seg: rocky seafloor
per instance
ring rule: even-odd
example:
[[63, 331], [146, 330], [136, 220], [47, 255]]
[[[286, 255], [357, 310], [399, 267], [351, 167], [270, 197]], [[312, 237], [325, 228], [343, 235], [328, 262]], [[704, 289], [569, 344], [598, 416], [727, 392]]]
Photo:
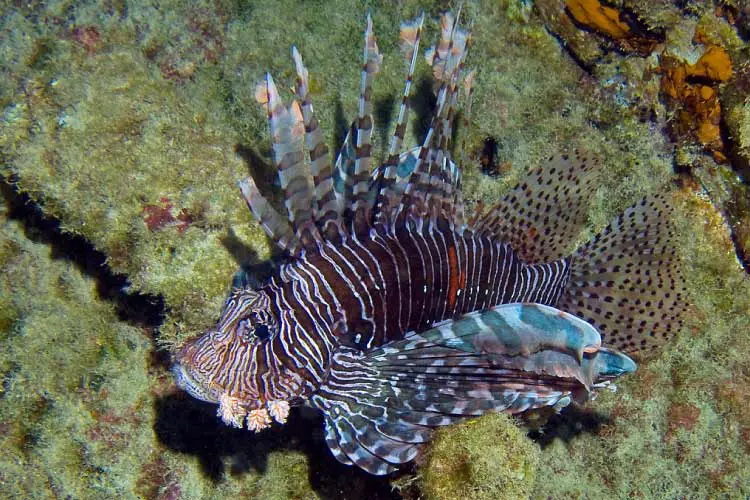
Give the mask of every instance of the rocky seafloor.
[[[459, 122], [467, 199], [492, 204], [529, 167], [553, 149], [572, 144], [599, 154], [607, 168], [589, 211], [589, 235], [645, 193], [671, 190], [692, 308], [681, 335], [611, 391], [582, 407], [518, 423], [504, 416], [491, 416], [442, 430], [423, 460], [394, 478], [376, 478], [337, 463], [325, 446], [320, 416], [294, 411], [288, 424], [256, 435], [226, 427], [215, 417], [215, 407], [194, 401], [177, 390], [168, 371], [170, 349], [215, 321], [237, 268], [269, 258], [269, 245], [237, 192], [236, 182], [250, 172], [269, 180], [269, 137], [264, 113], [254, 100], [254, 85], [270, 70], [281, 87], [291, 85], [295, 74], [288, 47], [297, 44], [311, 72], [313, 100], [330, 144], [339, 144], [356, 109], [364, 16], [369, 8], [385, 61], [374, 85], [378, 151], [388, 138], [405, 70], [398, 52], [398, 23], [425, 11], [429, 19], [426, 40], [435, 39], [438, 13], [455, 6], [448, 2], [340, 2], [4, 2], [0, 22], [0, 171], [4, 201], [0, 222], [0, 494], [8, 498], [203, 498], [231, 496], [270, 498], [460, 498], [749, 497], [750, 482], [750, 283], [747, 272], [750, 252], [750, 10], [740, 2], [552, 1], [465, 2], [462, 14], [474, 33], [468, 65], [477, 71], [472, 115]], [[432, 85], [426, 63], [417, 70], [415, 110], [430, 110]], [[418, 119], [407, 136], [413, 145], [425, 128]]]

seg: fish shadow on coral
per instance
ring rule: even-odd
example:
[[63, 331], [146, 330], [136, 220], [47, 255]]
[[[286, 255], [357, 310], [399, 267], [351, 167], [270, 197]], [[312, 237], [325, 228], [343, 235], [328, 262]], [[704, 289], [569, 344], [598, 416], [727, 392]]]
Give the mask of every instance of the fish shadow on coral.
[[594, 410], [576, 405], [571, 405], [559, 413], [553, 413], [540, 428], [529, 431], [528, 436], [538, 444], [543, 449], [550, 445], [554, 440], [559, 439], [566, 443], [583, 434], [598, 434], [602, 428], [613, 423], [609, 417]]
[[309, 467], [308, 479], [312, 488], [324, 498], [361, 498], [386, 499], [399, 498], [392, 491], [387, 478], [372, 476], [357, 468], [338, 463], [327, 448], [324, 438], [322, 416], [307, 409], [294, 409], [287, 424], [255, 434], [246, 430], [232, 428], [223, 424], [216, 416], [216, 406], [198, 401], [182, 393], [173, 393], [158, 399], [154, 402], [156, 418], [154, 430], [159, 441], [170, 450], [197, 457], [204, 475], [211, 481], [218, 482], [229, 476], [239, 477], [251, 471], [266, 475], [269, 455], [276, 451], [296, 451], [306, 455]]
[[70, 232], [63, 231], [59, 220], [44, 213], [41, 207], [26, 194], [19, 192], [14, 183], [14, 179], [0, 176], [0, 191], [7, 209], [8, 218], [21, 222], [26, 237], [31, 241], [49, 246], [52, 258], [69, 261], [76, 266], [79, 271], [95, 281], [98, 295], [115, 306], [119, 319], [133, 325], [153, 331], [161, 325], [165, 314], [165, 304], [162, 296], [132, 291], [128, 291], [129, 281], [125, 275], [116, 273], [108, 266], [106, 254], [96, 249], [90, 241], [83, 237]]
[[[277, 177], [277, 171], [270, 161], [271, 150], [263, 151], [258, 151], [246, 145], [239, 144], [235, 145], [235, 152], [245, 163], [249, 173], [253, 178], [260, 191], [267, 197], [277, 211], [285, 210]], [[221, 238], [221, 243], [234, 259], [238, 266], [247, 273], [259, 273], [263, 276], [270, 274], [270, 270], [266, 269], [270, 264], [259, 259], [254, 249], [249, 245], [241, 240], [230, 227], [227, 234]], [[273, 258], [281, 258], [282, 254], [281, 250], [276, 248], [268, 239]], [[247, 218], [249, 224], [253, 218], [248, 209]], [[237, 189], [238, 200], [241, 194]]]
[[[411, 109], [414, 111], [415, 117], [411, 122], [412, 133], [416, 136], [421, 144], [427, 133], [437, 105], [437, 99], [433, 90], [435, 83], [434, 77], [422, 77], [417, 81], [415, 90], [412, 94], [410, 101]], [[459, 123], [457, 119], [456, 125]]]

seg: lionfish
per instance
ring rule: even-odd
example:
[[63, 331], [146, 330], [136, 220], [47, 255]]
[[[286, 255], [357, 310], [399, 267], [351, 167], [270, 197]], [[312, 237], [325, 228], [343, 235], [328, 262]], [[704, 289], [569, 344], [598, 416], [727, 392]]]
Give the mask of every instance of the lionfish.
[[296, 97], [287, 108], [269, 74], [255, 96], [268, 110], [274, 157], [288, 215], [283, 216], [263, 197], [250, 176], [239, 183], [241, 192], [255, 218], [287, 257], [264, 283], [235, 288], [213, 329], [184, 343], [172, 368], [179, 386], [198, 399], [218, 404], [218, 415], [226, 424], [256, 431], [286, 421], [291, 405], [307, 404], [324, 413], [325, 439], [336, 459], [380, 476], [415, 458], [435, 428], [489, 412], [517, 413], [548, 406], [558, 409], [586, 397], [637, 366], [627, 354], [657, 348], [679, 330], [683, 295], [666, 197], [652, 196], [629, 208], [597, 236], [570, 254], [565, 254], [583, 228], [599, 162], [578, 149], [555, 154], [525, 176], [493, 209], [466, 217], [461, 188], [461, 172], [451, 158], [450, 149], [459, 91], [469, 95], [473, 75], [461, 76], [471, 36], [450, 13], [442, 15], [440, 42], [427, 53], [435, 78], [436, 106], [423, 144], [402, 153], [412, 82], [425, 15], [401, 25], [401, 43], [408, 69], [397, 122], [384, 165], [371, 169], [373, 124], [372, 83], [382, 61], [368, 14], [365, 35], [358, 113], [333, 164], [310, 99], [310, 77], [296, 48], [291, 49], [296, 68]]

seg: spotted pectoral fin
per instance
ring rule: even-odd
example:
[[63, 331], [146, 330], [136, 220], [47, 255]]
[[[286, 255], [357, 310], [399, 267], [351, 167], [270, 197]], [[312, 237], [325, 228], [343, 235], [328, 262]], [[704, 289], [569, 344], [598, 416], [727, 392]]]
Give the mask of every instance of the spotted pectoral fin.
[[353, 463], [374, 474], [385, 474], [416, 457], [422, 444], [427, 441], [433, 428], [492, 411], [515, 413], [545, 406], [563, 406], [576, 394], [585, 394], [597, 383], [633, 371], [636, 367], [628, 357], [602, 347], [598, 332], [584, 321], [551, 307], [535, 304], [506, 304], [481, 312], [471, 313], [457, 320], [444, 322], [424, 332], [411, 334], [402, 340], [390, 343], [365, 354], [345, 348], [336, 354], [328, 379], [310, 401], [325, 413], [327, 441], [335, 456], [343, 463]]

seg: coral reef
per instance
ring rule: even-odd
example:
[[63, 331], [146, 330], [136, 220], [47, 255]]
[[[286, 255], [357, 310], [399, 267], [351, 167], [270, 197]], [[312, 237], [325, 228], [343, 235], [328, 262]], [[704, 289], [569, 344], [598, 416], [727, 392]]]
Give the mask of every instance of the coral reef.
[[[1, 21], [0, 171], [46, 215], [59, 220], [62, 232], [85, 240], [105, 256], [108, 268], [130, 280], [125, 291], [163, 297], [165, 318], [157, 332], [120, 310], [92, 273], [5, 209], [0, 220], [0, 391], [1, 496], [189, 498], [231, 496], [289, 497], [390, 495], [390, 485], [335, 463], [306, 415], [292, 412], [287, 425], [256, 435], [223, 427], [210, 407], [188, 401], [175, 392], [162, 351], [214, 322], [237, 267], [262, 261], [270, 255], [262, 229], [253, 224], [234, 184], [251, 169], [261, 181], [267, 170], [268, 136], [264, 114], [253, 98], [254, 83], [269, 69], [289, 86], [294, 76], [287, 49], [297, 42], [311, 72], [313, 98], [329, 144], [340, 144], [356, 105], [363, 6], [339, 0], [325, 5], [291, 2], [197, 2], [20, 3], [6, 9]], [[574, 142], [606, 159], [607, 170], [590, 209], [591, 234], [644, 193], [668, 189], [678, 167], [680, 188], [675, 198], [683, 256], [695, 307], [679, 340], [640, 366], [638, 373], [581, 410], [597, 425], [582, 426], [567, 412], [535, 427], [541, 450], [505, 417], [493, 416], [442, 431], [427, 460], [413, 472], [418, 476], [401, 494], [439, 497], [466, 491], [490, 495], [500, 487], [531, 497], [745, 497], [750, 495], [750, 420], [745, 409], [750, 393], [750, 285], [736, 258], [750, 264], [750, 212], [748, 186], [750, 131], [747, 9], [733, 2], [595, 1], [466, 2], [464, 13], [474, 24], [469, 65], [477, 70], [473, 114], [462, 119], [467, 202], [492, 204], [523, 171], [557, 146]], [[409, 1], [370, 8], [386, 63], [374, 87], [378, 127], [388, 128], [404, 74], [397, 51], [399, 21], [425, 9], [429, 19], [445, 8], [445, 4]], [[415, 124], [406, 141], [419, 137], [431, 105], [429, 72], [423, 64], [416, 77]], [[481, 174], [480, 163], [491, 138], [493, 178]], [[388, 131], [374, 134], [378, 148], [387, 141]]]
[[[668, 55], [662, 56], [661, 63], [663, 92], [674, 101], [674, 105], [677, 109], [677, 115], [672, 126], [676, 135], [683, 137], [694, 137], [700, 144], [713, 153], [716, 160], [721, 162], [727, 159], [723, 151], [725, 146], [720, 133], [721, 108], [716, 84], [727, 81], [732, 76], [732, 63], [728, 53], [723, 47], [715, 45], [707, 45], [706, 49], [694, 65]], [[689, 83], [693, 81], [706, 83]]]
[[656, 36], [650, 36], [639, 29], [634, 20], [626, 21], [624, 13], [615, 8], [604, 5], [597, 0], [568, 0], [566, 4], [567, 10], [574, 21], [583, 26], [607, 36], [615, 41], [618, 48], [625, 51], [646, 54], [650, 53], [659, 41]]
[[147, 365], [152, 342], [144, 329], [120, 321], [112, 304], [98, 299], [97, 283], [67, 259], [57, 259], [51, 248], [18, 222], [8, 220], [4, 209], [0, 218], [0, 278], [2, 321], [0, 371], [3, 381], [0, 410], [0, 438], [4, 452], [0, 464], [0, 489], [7, 498], [56, 496], [87, 497], [97, 490], [106, 496], [127, 495], [134, 485], [133, 468], [137, 469], [141, 455], [152, 453], [155, 445], [148, 421], [152, 419], [150, 387], [159, 382]]
[[526, 437], [525, 432], [514, 423], [511, 417], [503, 414], [497, 414], [438, 431], [431, 448], [431, 453], [425, 458], [420, 470], [423, 492], [428, 498], [441, 499], [472, 498], [478, 499], [525, 498], [531, 496], [536, 478], [540, 452], [537, 446]]

